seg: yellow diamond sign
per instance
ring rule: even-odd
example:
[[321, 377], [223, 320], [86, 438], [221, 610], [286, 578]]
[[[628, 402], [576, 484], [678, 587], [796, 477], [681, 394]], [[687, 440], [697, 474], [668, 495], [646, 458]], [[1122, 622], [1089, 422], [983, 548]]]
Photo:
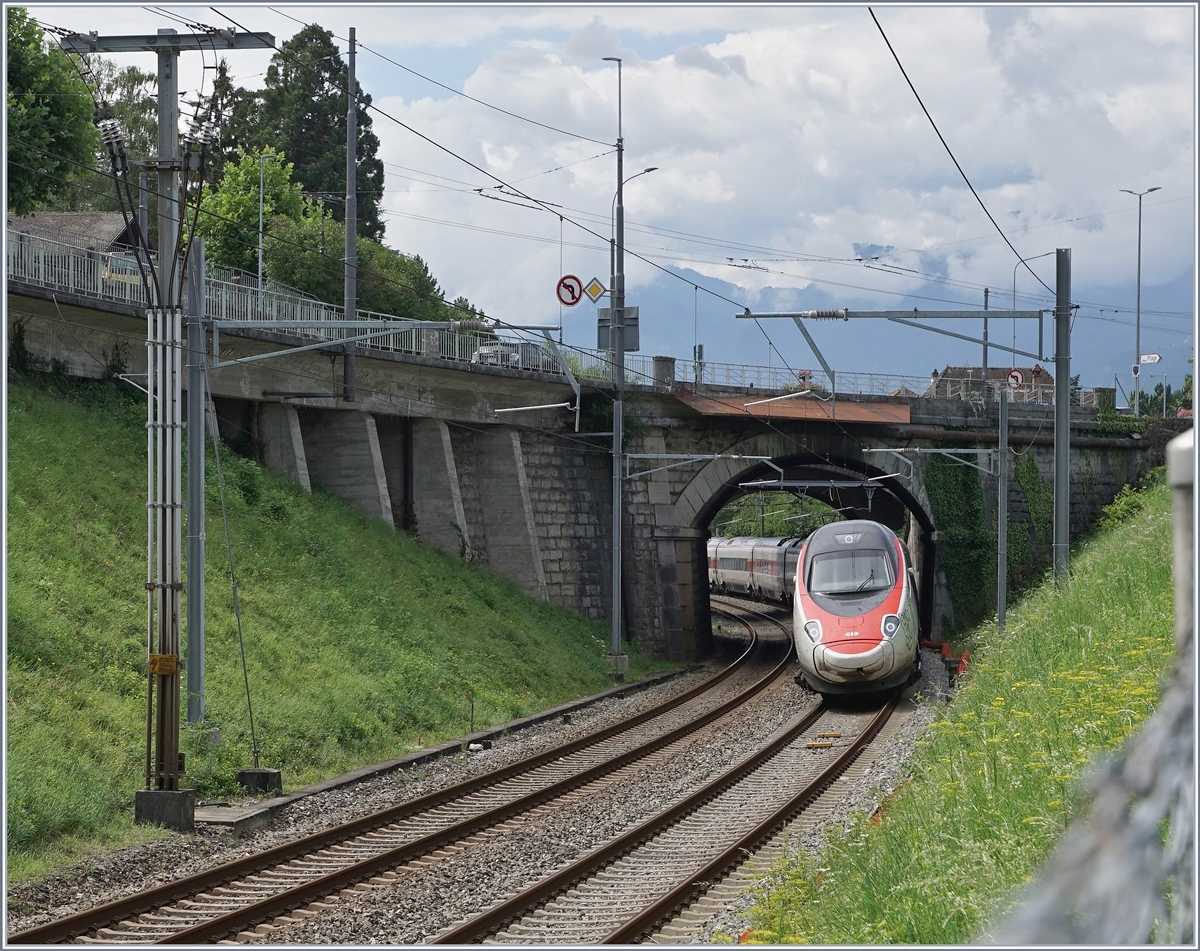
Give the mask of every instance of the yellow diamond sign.
[[584, 292], [594, 304], [597, 301], [608, 292], [604, 286], [597, 278], [593, 277], [589, 283], [584, 288]]

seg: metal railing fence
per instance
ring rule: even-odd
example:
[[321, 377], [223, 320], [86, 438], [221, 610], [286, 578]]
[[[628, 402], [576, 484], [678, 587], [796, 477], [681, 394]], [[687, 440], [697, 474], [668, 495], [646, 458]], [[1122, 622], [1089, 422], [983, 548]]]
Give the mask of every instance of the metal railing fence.
[[[6, 277], [97, 299], [144, 307], [148, 304], [135, 259], [130, 253], [94, 251], [61, 241], [8, 229]], [[206, 315], [211, 319], [334, 321], [344, 320], [344, 307], [323, 302], [295, 289], [266, 278], [261, 289], [255, 274], [209, 264], [206, 282]], [[518, 336], [407, 329], [356, 344], [361, 347], [451, 361], [543, 372], [561, 372], [541, 345]], [[824, 371], [675, 360], [674, 383], [698, 387], [750, 388], [782, 392], [811, 388], [827, 394], [832, 388]], [[917, 397], [997, 403], [1003, 383], [876, 373], [836, 372], [837, 395]], [[609, 352], [564, 346], [573, 373], [580, 379], [607, 381], [613, 377]], [[633, 384], [656, 385], [654, 357], [628, 352], [625, 357], [626, 379]], [[1053, 405], [1054, 385], [1029, 383], [1009, 391], [1011, 402]], [[307, 330], [304, 336], [339, 341], [355, 335], [353, 331], [333, 327]], [[1072, 404], [1095, 408], [1097, 391], [1084, 389], [1072, 393]], [[397, 319], [391, 315], [359, 310], [355, 317], [365, 323]]]

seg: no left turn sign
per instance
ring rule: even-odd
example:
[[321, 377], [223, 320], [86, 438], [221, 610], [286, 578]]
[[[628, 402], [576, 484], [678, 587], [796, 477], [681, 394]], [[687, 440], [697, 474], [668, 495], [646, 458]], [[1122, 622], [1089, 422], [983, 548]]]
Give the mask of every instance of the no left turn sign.
[[568, 274], [562, 277], [559, 281], [556, 288], [556, 296], [563, 305], [568, 307], [577, 305], [583, 297], [583, 283], [577, 276]]

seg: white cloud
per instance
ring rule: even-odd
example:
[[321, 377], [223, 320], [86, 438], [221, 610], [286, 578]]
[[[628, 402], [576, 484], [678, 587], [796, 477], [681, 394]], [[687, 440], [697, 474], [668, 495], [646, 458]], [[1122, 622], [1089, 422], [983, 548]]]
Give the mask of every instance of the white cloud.
[[[629, 184], [629, 249], [738, 285], [748, 298], [772, 287], [853, 295], [860, 306], [891, 306], [905, 293], [981, 303], [984, 285], [1009, 295], [1015, 259], [962, 181], [866, 10], [853, 7], [487, 6], [276, 8], [343, 34], [352, 22], [367, 43], [400, 61], [433, 49], [462, 71], [464, 92], [540, 122], [609, 143], [616, 137], [617, 76], [601, 56], [622, 55], [626, 177], [651, 165], [660, 169]], [[1195, 11], [1180, 7], [1015, 7], [881, 7], [875, 12], [931, 115], [987, 207], [1023, 256], [1073, 246], [1077, 298], [1131, 305], [1135, 265], [1136, 203], [1118, 189], [1161, 186], [1144, 207], [1143, 283], [1147, 288], [1195, 273]], [[404, 99], [387, 87], [368, 89], [380, 107], [447, 148], [542, 200], [561, 205], [563, 246], [558, 215], [480, 198], [472, 190], [497, 183], [378, 115], [374, 121], [384, 161], [465, 182], [456, 184], [390, 168], [384, 207], [415, 217], [389, 218], [388, 242], [423, 256], [450, 295], [464, 293], [495, 315], [558, 320], [552, 290], [560, 269], [607, 278], [609, 221], [615, 175], [612, 156], [574, 164], [606, 150], [604, 145], [565, 137], [436, 89]], [[142, 9], [44, 7], [48, 21], [134, 33], [163, 25]], [[868, 270], [853, 260], [856, 246], [893, 246], [888, 263], [968, 285], [931, 284], [912, 272]], [[298, 26], [262, 8], [236, 7], [229, 15], [286, 39]], [[628, 285], [674, 301], [659, 272], [631, 258]], [[754, 259], [765, 271], [729, 267], [728, 257]], [[679, 307], [691, 313], [692, 288], [680, 283]], [[213, 11], [196, 6], [180, 14], [212, 21]], [[1053, 257], [1034, 265], [1052, 285]], [[1021, 273], [1018, 292], [1033, 293], [1035, 280]], [[873, 294], [820, 281], [876, 288]], [[568, 320], [584, 324], [579, 307]]]

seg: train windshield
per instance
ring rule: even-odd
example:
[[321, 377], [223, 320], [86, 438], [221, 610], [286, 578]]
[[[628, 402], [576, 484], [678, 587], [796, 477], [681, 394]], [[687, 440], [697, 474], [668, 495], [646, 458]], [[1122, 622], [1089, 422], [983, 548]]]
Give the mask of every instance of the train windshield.
[[891, 588], [894, 583], [890, 561], [884, 551], [875, 549], [859, 549], [848, 551], [831, 552], [814, 556], [809, 570], [808, 589], [813, 594], [834, 595], [857, 595]]

